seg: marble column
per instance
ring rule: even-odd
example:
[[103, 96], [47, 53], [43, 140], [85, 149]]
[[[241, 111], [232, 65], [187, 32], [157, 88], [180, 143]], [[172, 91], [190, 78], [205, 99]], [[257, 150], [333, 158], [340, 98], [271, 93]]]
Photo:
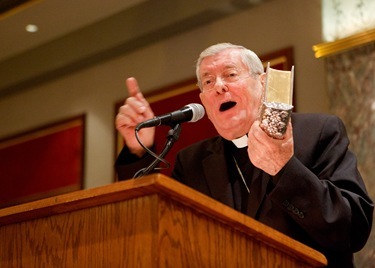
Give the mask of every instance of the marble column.
[[[375, 201], [375, 42], [374, 42], [325, 58], [326, 66], [330, 112], [339, 116], [344, 121], [351, 142], [350, 147], [358, 157], [358, 166], [366, 185], [371, 198]], [[375, 226], [365, 249], [356, 254], [356, 263], [358, 267], [373, 267], [375, 260]]]

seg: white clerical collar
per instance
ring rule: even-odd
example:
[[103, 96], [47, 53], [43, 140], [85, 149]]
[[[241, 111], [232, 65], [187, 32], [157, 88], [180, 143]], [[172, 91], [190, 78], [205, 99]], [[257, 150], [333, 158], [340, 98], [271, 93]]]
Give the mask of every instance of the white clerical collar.
[[241, 137], [233, 140], [232, 141], [238, 149], [239, 148], [243, 148], [248, 146], [248, 137], [249, 136], [245, 135]]

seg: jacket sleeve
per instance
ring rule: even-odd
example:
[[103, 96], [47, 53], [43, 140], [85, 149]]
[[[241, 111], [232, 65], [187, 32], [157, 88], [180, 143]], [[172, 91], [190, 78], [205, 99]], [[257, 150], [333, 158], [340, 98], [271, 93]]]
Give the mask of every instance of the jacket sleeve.
[[130, 152], [126, 146], [125, 146], [120, 153], [116, 161], [115, 166], [118, 178], [120, 181], [129, 179], [133, 178], [136, 173], [141, 169], [151, 164], [154, 159], [151, 155], [147, 154], [140, 158], [137, 156], [131, 153]]
[[[274, 179], [275, 186], [269, 195], [273, 202], [279, 206], [287, 213], [321, 246], [337, 251], [355, 252], [361, 249], [365, 244], [371, 231], [373, 212], [373, 203], [368, 195], [363, 181], [357, 169], [356, 157], [348, 148], [349, 142], [344, 125], [336, 116], [329, 116], [316, 131], [319, 138], [313, 143], [303, 139], [300, 145], [309, 147], [301, 150], [307, 154], [294, 155], [283, 169]], [[315, 133], [307, 133], [306, 139], [310, 139]]]

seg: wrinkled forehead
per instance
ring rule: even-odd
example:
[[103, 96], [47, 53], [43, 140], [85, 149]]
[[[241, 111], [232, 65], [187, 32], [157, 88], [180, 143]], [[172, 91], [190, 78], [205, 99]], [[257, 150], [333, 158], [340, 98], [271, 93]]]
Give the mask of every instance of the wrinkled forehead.
[[205, 57], [201, 62], [199, 72], [200, 77], [202, 77], [213, 73], [225, 71], [227, 69], [249, 70], [247, 66], [243, 61], [240, 51], [235, 49], [227, 49], [214, 55]]

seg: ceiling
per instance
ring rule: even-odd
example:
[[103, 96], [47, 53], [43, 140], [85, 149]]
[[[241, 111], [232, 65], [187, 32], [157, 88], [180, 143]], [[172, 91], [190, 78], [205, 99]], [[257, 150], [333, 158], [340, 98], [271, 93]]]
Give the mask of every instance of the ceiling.
[[[106, 18], [128, 8], [146, 1], [147, 0], [51, 0], [35, 0], [33, 1], [17, 1], [22, 3], [14, 8], [4, 13], [0, 14], [0, 34], [1, 38], [0, 47], [0, 60], [4, 60], [8, 57], [15, 55], [69, 33], [75, 30], [82, 28]], [[25, 26], [29, 24], [35, 24], [39, 26], [39, 31], [36, 33], [29, 33], [25, 31]], [[0, 7], [2, 2], [18, 2], [16, 1], [0, 0]]]
[[[124, 53], [170, 36], [193, 28], [264, 2], [267, 0], [117, 0], [0, 0], [0, 98], [12, 94], [81, 68]], [[24, 27], [29, 24], [35, 24], [40, 29], [34, 33], [27, 32]]]

